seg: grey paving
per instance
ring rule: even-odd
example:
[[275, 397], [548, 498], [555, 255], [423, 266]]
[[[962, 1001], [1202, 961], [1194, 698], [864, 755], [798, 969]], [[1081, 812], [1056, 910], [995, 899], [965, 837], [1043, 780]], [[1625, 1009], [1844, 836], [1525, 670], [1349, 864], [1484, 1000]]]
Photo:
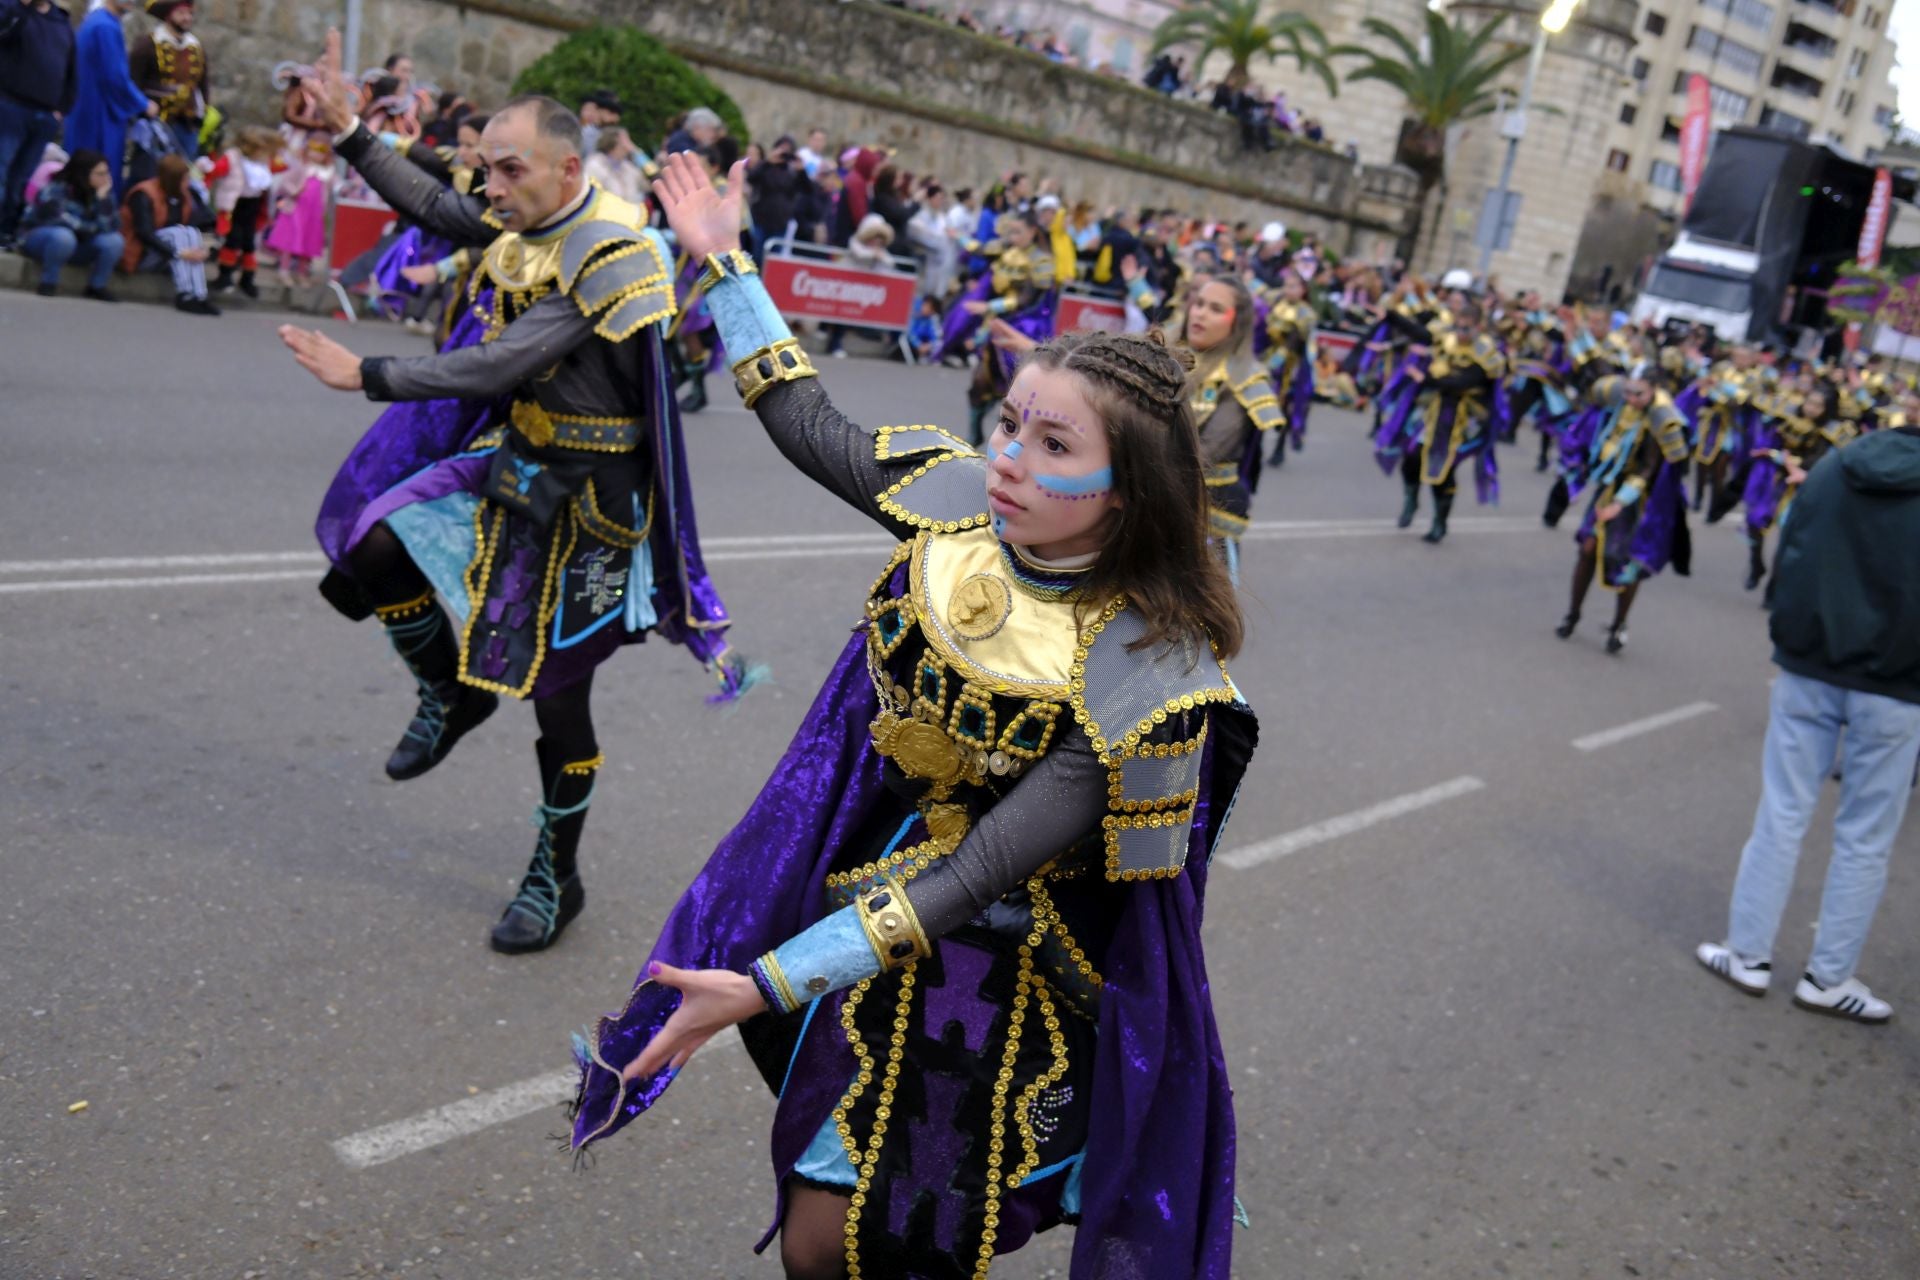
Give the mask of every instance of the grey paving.
[[[603, 673], [600, 724], [610, 763], [584, 846], [589, 911], [555, 952], [510, 962], [485, 949], [486, 932], [530, 847], [532, 716], [511, 707], [437, 773], [397, 788], [379, 769], [410, 708], [407, 682], [376, 632], [335, 617], [304, 580], [0, 594], [0, 1275], [8, 1277], [778, 1277], [778, 1264], [750, 1252], [773, 1203], [764, 1142], [771, 1103], [739, 1053], [708, 1051], [657, 1110], [577, 1175], [558, 1150], [559, 1111], [537, 1113], [365, 1170], [347, 1167], [334, 1140], [565, 1066], [567, 1033], [618, 1003], [665, 910], [775, 761], [847, 630], [875, 564], [845, 556], [717, 563], [742, 648], [775, 664], [776, 682], [731, 713], [709, 711], [699, 669], [664, 645], [628, 650]], [[1236, 1240], [1240, 1277], [1912, 1277], [1920, 1272], [1915, 822], [1909, 821], [1862, 974], [1902, 1009], [1887, 1028], [1847, 1026], [1733, 992], [1696, 968], [1690, 948], [1723, 930], [1726, 892], [1754, 804], [1769, 673], [1763, 613], [1739, 586], [1744, 550], [1732, 529], [1697, 530], [1696, 576], [1648, 586], [1623, 659], [1602, 655], [1598, 613], [1570, 643], [1553, 640], [1573, 555], [1568, 534], [1530, 527], [1545, 490], [1513, 450], [1499, 524], [1469, 524], [1437, 550], [1387, 530], [1250, 543], [1245, 560], [1253, 635], [1234, 672], [1263, 715], [1263, 746], [1228, 844], [1265, 839], [1468, 774], [1485, 789], [1243, 871], [1216, 869], [1208, 919], [1209, 964], [1240, 1111], [1239, 1190], [1254, 1224]], [[0, 561], [303, 551], [321, 489], [373, 409], [317, 386], [279, 352], [269, 315], [177, 326], [156, 311], [0, 293]], [[863, 525], [786, 468], [750, 416], [728, 407], [687, 426], [704, 531], [715, 538], [860, 531]], [[1371, 466], [1358, 418], [1320, 408], [1307, 450], [1262, 485], [1261, 520], [1386, 520], [1398, 491]], [[863, 421], [962, 421], [962, 376], [856, 359], [828, 364], [826, 385]], [[1818, 825], [1783, 934], [1782, 971], [1805, 955], [1827, 845]], [[1572, 739], [1703, 699], [1720, 710], [1588, 754]], [[1063, 1231], [995, 1267], [995, 1277], [1065, 1275]], [[394, 327], [335, 329], [362, 352], [422, 349]], [[89, 576], [78, 571], [0, 574], [0, 584]]]

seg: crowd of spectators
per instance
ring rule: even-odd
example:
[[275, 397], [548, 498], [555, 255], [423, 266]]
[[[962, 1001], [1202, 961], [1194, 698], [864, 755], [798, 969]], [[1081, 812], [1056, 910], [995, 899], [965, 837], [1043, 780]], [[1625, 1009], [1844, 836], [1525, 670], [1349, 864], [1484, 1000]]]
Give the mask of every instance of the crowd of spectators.
[[[275, 73], [285, 91], [282, 118], [274, 128], [220, 122], [206, 89], [204, 54], [191, 93], [176, 83], [136, 84], [118, 28], [127, 4], [104, 0], [87, 21], [110, 26], [113, 49], [94, 49], [53, 0], [21, 0], [0, 10], [0, 240], [42, 263], [42, 293], [55, 293], [63, 265], [88, 265], [87, 296], [110, 301], [113, 270], [168, 273], [183, 312], [218, 314], [210, 296], [232, 288], [257, 297], [254, 271], [263, 253], [287, 280], [305, 273], [325, 250], [324, 210], [337, 176], [328, 138], [306, 118], [301, 67], [284, 63]], [[1391, 269], [1339, 263], [1306, 236], [1156, 208], [1100, 207], [1066, 193], [1056, 180], [1017, 171], [982, 179], [911, 172], [879, 146], [832, 140], [827, 128], [816, 127], [745, 147], [749, 238], [757, 255], [778, 240], [805, 252], [832, 245], [865, 262], [909, 265], [918, 272], [922, 311], [940, 312], [985, 266], [998, 221], [1010, 214], [1027, 221], [1054, 251], [1057, 278], [1118, 296], [1129, 258], [1168, 297], [1190, 270], [1234, 270], [1271, 287], [1285, 270], [1300, 273], [1331, 318], [1392, 286]], [[692, 150], [721, 178], [743, 152], [716, 112], [701, 106], [667, 122], [659, 138], [632, 137], [617, 94], [600, 89], [578, 104], [591, 179], [614, 193], [641, 203], [653, 157]], [[392, 141], [408, 141], [421, 160], [474, 164], [485, 116], [478, 105], [418, 80], [411, 57], [396, 53], [362, 80], [362, 119]], [[1253, 145], [1270, 145], [1275, 129], [1317, 135], [1317, 127], [1252, 88], [1216, 93], [1214, 105], [1245, 120]], [[60, 147], [54, 130], [89, 110], [97, 120], [156, 126], [122, 135], [119, 148]], [[1074, 58], [1051, 32], [986, 28], [964, 9], [954, 21], [1070, 65]], [[161, 5], [157, 40], [191, 40], [193, 5]], [[1188, 92], [1179, 55], [1166, 55], [1148, 73], [1149, 84], [1164, 92]], [[364, 259], [343, 272], [343, 284], [364, 284], [374, 273]], [[403, 318], [426, 329], [426, 307], [409, 305]]]

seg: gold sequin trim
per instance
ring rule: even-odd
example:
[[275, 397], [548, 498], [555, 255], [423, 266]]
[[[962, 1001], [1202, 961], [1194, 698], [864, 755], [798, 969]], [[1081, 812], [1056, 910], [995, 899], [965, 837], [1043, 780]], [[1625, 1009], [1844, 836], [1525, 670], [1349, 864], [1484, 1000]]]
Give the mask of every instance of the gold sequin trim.
[[433, 605], [434, 591], [430, 589], [419, 597], [399, 604], [375, 607], [375, 613], [383, 623], [403, 621], [422, 615]]
[[562, 775], [583, 776], [597, 772], [605, 763], [604, 753], [600, 753], [588, 759], [564, 764], [561, 769]]
[[844, 1236], [848, 1280], [860, 1280], [862, 1273], [858, 1247], [859, 1225], [891, 1117], [891, 1107], [903, 1059], [915, 984], [915, 965], [910, 962], [900, 969], [900, 988], [886, 1062], [875, 1109], [870, 1140], [863, 1154], [845, 1117], [871, 1081], [875, 1059], [853, 1019], [859, 998], [870, 989], [871, 979], [860, 982], [842, 1005], [842, 1025], [861, 1067], [833, 1116], [836, 1128], [857, 1172], [854, 1192], [849, 1201]]

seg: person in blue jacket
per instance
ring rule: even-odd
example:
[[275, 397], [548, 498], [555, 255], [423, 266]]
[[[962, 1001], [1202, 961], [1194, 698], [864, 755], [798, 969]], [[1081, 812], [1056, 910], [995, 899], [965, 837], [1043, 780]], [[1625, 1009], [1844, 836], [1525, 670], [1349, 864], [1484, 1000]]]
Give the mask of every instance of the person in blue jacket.
[[157, 107], [136, 85], [131, 75], [120, 19], [130, 6], [122, 0], [102, 0], [101, 6], [90, 12], [79, 28], [76, 51], [77, 94], [66, 120], [65, 146], [70, 155], [84, 149], [104, 154], [113, 176], [116, 201], [122, 192], [128, 124], [142, 116], [155, 114]]

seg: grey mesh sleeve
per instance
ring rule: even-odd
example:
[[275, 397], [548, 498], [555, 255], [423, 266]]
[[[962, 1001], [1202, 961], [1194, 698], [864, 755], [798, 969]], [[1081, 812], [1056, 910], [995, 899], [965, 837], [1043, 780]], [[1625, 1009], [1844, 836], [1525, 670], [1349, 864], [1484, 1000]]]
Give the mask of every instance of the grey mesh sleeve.
[[1011, 791], [976, 823], [953, 853], [917, 875], [903, 888], [928, 938], [939, 937], [971, 919], [1076, 842], [1099, 829], [1107, 807], [1108, 772], [1093, 751], [1085, 733], [1076, 727], [1020, 778]]
[[373, 357], [362, 361], [362, 375], [367, 397], [375, 401], [450, 398], [485, 400], [505, 395], [540, 372], [558, 363], [568, 352], [591, 336], [596, 320], [583, 314], [568, 295], [557, 293], [546, 296], [513, 321], [492, 341], [437, 355], [414, 357]]
[[484, 246], [501, 233], [482, 219], [488, 203], [482, 198], [460, 195], [384, 144], [361, 123], [339, 144], [338, 153], [352, 165], [387, 204], [435, 233], [465, 245]]
[[875, 434], [848, 419], [833, 404], [817, 377], [770, 387], [754, 407], [765, 429], [781, 453], [807, 476], [897, 535], [911, 533], [882, 511], [875, 497], [892, 482], [887, 469], [876, 459]]

